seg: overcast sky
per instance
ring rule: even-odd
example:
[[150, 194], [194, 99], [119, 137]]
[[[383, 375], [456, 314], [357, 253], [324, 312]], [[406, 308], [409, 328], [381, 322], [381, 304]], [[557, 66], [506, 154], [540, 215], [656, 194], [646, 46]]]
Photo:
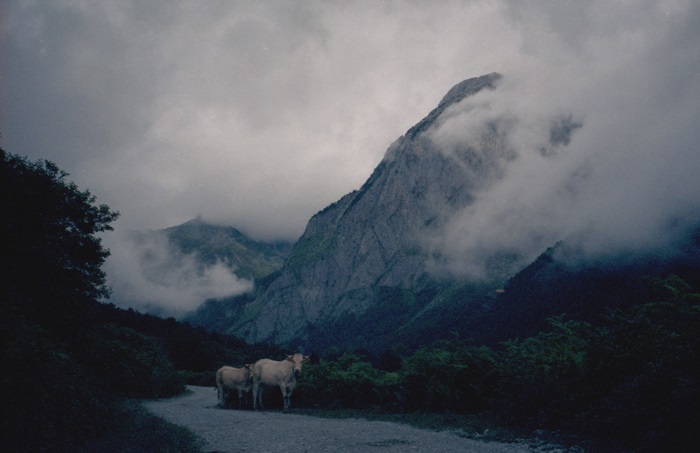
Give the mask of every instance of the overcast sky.
[[[198, 216], [235, 225], [258, 238], [297, 238], [310, 216], [348, 192], [361, 186], [381, 159], [388, 145], [429, 112], [452, 85], [464, 79], [496, 71], [508, 76], [546, 80], [554, 97], [561, 91], [588, 92], [594, 85], [605, 91], [610, 102], [638, 102], [623, 96], [646, 90], [651, 98], [642, 107], [665, 111], [667, 102], [688, 100], [688, 84], [697, 92], [700, 41], [697, 1], [438, 1], [293, 1], [57, 0], [53, 1], [7, 0], [2, 2], [2, 146], [9, 152], [55, 161], [77, 184], [122, 213], [119, 228], [164, 228]], [[629, 83], [646, 85], [617, 94]], [[545, 89], [543, 103], [551, 102]]]
[[458, 261], [485, 243], [543, 243], [559, 236], [595, 230], [621, 240], [655, 240], [646, 230], [634, 226], [698, 217], [700, 193], [700, 2], [693, 0], [625, 1], [603, 0], [513, 1], [350, 1], [4, 0], [1, 5], [2, 147], [10, 152], [55, 161], [79, 185], [122, 214], [116, 229], [157, 229], [179, 224], [195, 217], [236, 226], [257, 239], [297, 239], [311, 215], [363, 184], [394, 140], [430, 112], [453, 85], [467, 78], [499, 71], [505, 78], [493, 97], [475, 101], [441, 131], [454, 145], [477, 118], [500, 115], [519, 117], [516, 147], [533, 147], [555, 114], [569, 114], [582, 124], [563, 157], [547, 159], [523, 152], [503, 182], [481, 196], [470, 210], [458, 214], [443, 238]]

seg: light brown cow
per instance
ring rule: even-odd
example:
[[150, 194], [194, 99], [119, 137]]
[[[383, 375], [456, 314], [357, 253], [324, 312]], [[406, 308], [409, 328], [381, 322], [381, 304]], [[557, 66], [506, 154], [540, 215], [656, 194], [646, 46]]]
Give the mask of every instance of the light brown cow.
[[239, 399], [239, 408], [246, 406], [247, 397], [251, 389], [252, 383], [252, 364], [247, 364], [242, 368], [236, 368], [228, 366], [221, 367], [216, 373], [216, 382], [217, 386], [219, 403], [221, 407], [225, 407], [230, 391], [237, 390]]
[[290, 410], [290, 398], [296, 383], [297, 378], [301, 372], [302, 364], [310, 361], [309, 357], [305, 356], [300, 353], [296, 353], [282, 361], [276, 361], [269, 359], [259, 359], [253, 366], [253, 405], [255, 409], [264, 409], [262, 401], [263, 391], [265, 386], [279, 386], [284, 400], [284, 411]]

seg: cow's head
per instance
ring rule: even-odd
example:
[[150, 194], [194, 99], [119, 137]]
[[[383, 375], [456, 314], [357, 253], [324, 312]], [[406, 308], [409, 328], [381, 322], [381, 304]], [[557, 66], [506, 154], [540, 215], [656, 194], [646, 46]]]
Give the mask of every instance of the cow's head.
[[288, 356], [286, 360], [293, 363], [293, 370], [296, 377], [301, 373], [302, 368], [302, 364], [310, 361], [309, 356], [305, 356], [300, 353], [296, 353], [296, 354]]

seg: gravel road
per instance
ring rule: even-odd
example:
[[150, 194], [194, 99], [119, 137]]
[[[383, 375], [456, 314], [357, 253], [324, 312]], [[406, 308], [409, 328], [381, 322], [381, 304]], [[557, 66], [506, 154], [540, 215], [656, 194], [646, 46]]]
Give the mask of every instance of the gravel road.
[[222, 409], [218, 407], [216, 391], [210, 387], [188, 386], [189, 394], [169, 399], [143, 402], [143, 406], [151, 412], [171, 422], [188, 428], [205, 440], [204, 450], [210, 452], [435, 452], [485, 452], [489, 453], [547, 451], [566, 451], [550, 445], [543, 449], [534, 448], [526, 444], [486, 442], [463, 438], [452, 432], [433, 432], [395, 423], [360, 419], [327, 419], [282, 412], [274, 410], [257, 412], [248, 410]]

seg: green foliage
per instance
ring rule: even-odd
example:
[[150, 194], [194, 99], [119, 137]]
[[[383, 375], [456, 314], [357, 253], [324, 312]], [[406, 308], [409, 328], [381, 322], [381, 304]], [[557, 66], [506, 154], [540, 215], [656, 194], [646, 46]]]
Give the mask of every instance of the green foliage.
[[564, 321], [562, 316], [549, 319], [550, 329], [534, 336], [521, 340], [513, 340], [505, 343], [505, 350], [499, 364], [498, 371], [500, 385], [501, 399], [516, 407], [539, 407], [552, 401], [554, 392], [566, 393], [568, 388], [581, 382], [588, 359], [589, 344], [593, 330], [589, 323], [574, 321]]
[[7, 452], [69, 451], [197, 451], [200, 445], [192, 434], [147, 414], [138, 406], [125, 400], [105, 385], [105, 380], [84, 363], [75, 359], [75, 354], [55, 343], [49, 332], [34, 324], [16, 319], [10, 324], [3, 323], [0, 333], [7, 342], [3, 344], [1, 360], [4, 366], [0, 379], [0, 394], [4, 415], [1, 422], [0, 450]]
[[106, 297], [109, 293], [101, 267], [109, 252], [102, 247], [100, 239], [94, 234], [113, 229], [108, 225], [118, 217], [118, 213], [110, 210], [108, 206], [95, 204], [96, 198], [87, 191], [80, 191], [75, 184], [66, 180], [68, 175], [50, 161], [31, 162], [24, 158], [1, 151], [0, 184], [3, 212], [2, 231], [3, 249], [2, 268], [0, 276], [4, 304], [22, 303], [22, 311], [32, 310], [32, 316], [43, 316], [44, 320], [69, 321], [61, 314], [65, 311], [54, 307], [60, 304], [80, 305], [88, 301]]
[[692, 286], [677, 275], [673, 274], [665, 278], [649, 277], [647, 280], [666, 291], [667, 295], [669, 296], [670, 300], [685, 301], [689, 303], [698, 304], [700, 303], [700, 293], [695, 293]]
[[521, 341], [517, 340], [506, 342], [506, 360], [520, 370], [532, 370], [536, 372], [532, 375], [518, 374], [518, 380], [531, 384], [544, 381], [549, 382], [569, 376], [580, 375], [587, 359], [588, 342], [592, 332], [592, 327], [589, 323], [574, 321], [564, 321], [562, 316], [549, 318], [550, 330], [545, 332], [541, 332], [534, 336]]
[[376, 369], [364, 358], [356, 354], [347, 353], [335, 360], [326, 360], [322, 359], [317, 363], [306, 367], [295, 394], [303, 403], [328, 407], [361, 408], [368, 408], [395, 403], [395, 396], [401, 383], [401, 378], [397, 372], [384, 372]]
[[495, 370], [496, 360], [494, 353], [485, 346], [478, 347], [465, 344], [457, 339], [449, 341], [442, 341], [432, 347], [420, 349], [407, 360], [403, 369], [406, 383], [405, 389], [408, 409], [449, 410], [461, 412], [473, 412], [482, 409], [492, 389], [489, 383]]
[[129, 328], [112, 325], [105, 325], [95, 328], [88, 338], [89, 350], [83, 351], [82, 362], [96, 371], [102, 380], [116, 393], [131, 397], [164, 397], [179, 394], [184, 390], [184, 378], [177, 373], [165, 349], [157, 339], [139, 333]]
[[605, 398], [593, 400], [588, 413], [592, 428], [598, 428], [609, 437], [619, 438], [623, 442], [641, 442], [653, 447], [678, 451], [689, 450], [692, 444], [697, 451], [698, 442], [694, 434], [700, 427], [700, 307], [697, 303], [697, 293], [687, 292], [681, 295], [675, 291], [671, 291], [675, 300], [640, 305], [625, 311], [616, 311], [609, 315], [610, 324], [599, 331], [591, 348], [592, 359], [589, 373], [593, 387]]
[[655, 283], [666, 290], [664, 300], [612, 311], [603, 319], [592, 322], [565, 319], [564, 315], [548, 318], [548, 327], [532, 336], [488, 347], [453, 338], [422, 348], [403, 358], [399, 368], [390, 372], [379, 369], [380, 358], [357, 354], [344, 354], [335, 359], [325, 358], [305, 369], [297, 404], [312, 407], [455, 413], [489, 418], [494, 416], [503, 423], [529, 429], [547, 429], [590, 436], [606, 449], [635, 449], [657, 451], [697, 451], [700, 446], [695, 434], [700, 428], [700, 300], [692, 286], [672, 275]]
[[106, 432], [106, 427], [98, 421], [107, 417], [115, 407], [115, 402], [91, 375], [74, 362], [66, 350], [56, 345], [45, 330], [26, 320], [16, 318], [12, 320], [4, 319], [1, 331], [3, 341], [2, 356], [3, 370], [0, 382], [0, 398], [3, 404], [2, 431], [2, 451], [38, 451], [43, 447], [50, 445], [60, 452], [68, 445], [80, 443]]
[[595, 331], [590, 323], [570, 320], [565, 322], [562, 316], [549, 319], [548, 329], [526, 339], [506, 341], [498, 352], [498, 359], [494, 378], [496, 382], [494, 393], [489, 405], [491, 410], [498, 412], [504, 420], [512, 424], [523, 425], [533, 428], [544, 426], [557, 426], [572, 415], [583, 409], [587, 401], [581, 391], [589, 386], [587, 370], [590, 364], [590, 345]]
[[[0, 268], [0, 352], [3, 368], [0, 378], [0, 398], [3, 402], [3, 416], [0, 420], [0, 443], [2, 451], [197, 451], [198, 445], [192, 436], [160, 422], [127, 403], [126, 397], [154, 397], [175, 394], [183, 389], [183, 377], [176, 371], [163, 336], [126, 327], [124, 312], [100, 303], [109, 293], [101, 266], [108, 255], [96, 233], [112, 230], [109, 224], [118, 216], [105, 205], [96, 205], [94, 196], [66, 180], [67, 174], [49, 161], [34, 162], [2, 151], [0, 178], [3, 216], [0, 225], [3, 243], [2, 264]], [[136, 429], [134, 419], [158, 429], [145, 431]], [[117, 440], [135, 433], [130, 447]], [[169, 331], [168, 321], [156, 323], [161, 333]], [[147, 321], [138, 327], [147, 327]]]

